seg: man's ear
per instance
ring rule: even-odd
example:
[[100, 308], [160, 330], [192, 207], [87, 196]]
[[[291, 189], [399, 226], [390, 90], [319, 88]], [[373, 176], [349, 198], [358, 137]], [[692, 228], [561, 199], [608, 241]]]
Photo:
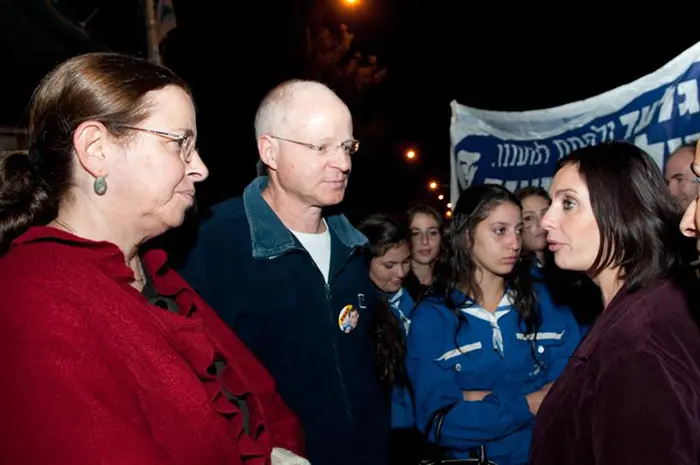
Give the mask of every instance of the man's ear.
[[279, 152], [279, 144], [267, 134], [262, 134], [258, 139], [258, 150], [260, 159], [265, 166], [272, 170], [276, 170], [277, 168]]

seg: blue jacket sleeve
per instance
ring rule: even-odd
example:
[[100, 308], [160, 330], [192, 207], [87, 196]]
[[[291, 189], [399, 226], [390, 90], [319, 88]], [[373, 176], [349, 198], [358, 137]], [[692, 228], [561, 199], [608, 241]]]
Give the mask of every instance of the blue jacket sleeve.
[[542, 318], [542, 325], [538, 333], [538, 344], [542, 342], [542, 338], [549, 332], [548, 340], [552, 341], [553, 333], [557, 335], [561, 334], [561, 343], [551, 344], [545, 343], [548, 354], [546, 362], [549, 366], [546, 376], [546, 382], [554, 382], [561, 374], [581, 341], [581, 330], [571, 309], [565, 305], [555, 305], [547, 286], [542, 283], [536, 283], [535, 290]]
[[[416, 424], [421, 431], [425, 431], [428, 422], [436, 410], [449, 404], [456, 403], [444, 419], [441, 434], [441, 445], [450, 449], [468, 450], [481, 445], [488, 441], [508, 435], [526, 426], [534, 421], [534, 417], [529, 410], [525, 396], [501, 393], [491, 393], [483, 401], [471, 402], [463, 401], [462, 390], [457, 384], [454, 375], [455, 365], [460, 356], [454, 357], [455, 362], [450, 369], [436, 361], [446, 352], [454, 349], [455, 333], [457, 326], [457, 319], [431, 302], [422, 301], [415, 310], [407, 345], [407, 370], [414, 389]], [[434, 441], [436, 432], [432, 429], [428, 437]]]
[[563, 321], [564, 331], [562, 344], [553, 348], [551, 355], [551, 366], [548, 375], [548, 382], [556, 381], [562, 373], [579, 344], [581, 339], [580, 329], [576, 320], [571, 311], [568, 307], [558, 307], [555, 311]]

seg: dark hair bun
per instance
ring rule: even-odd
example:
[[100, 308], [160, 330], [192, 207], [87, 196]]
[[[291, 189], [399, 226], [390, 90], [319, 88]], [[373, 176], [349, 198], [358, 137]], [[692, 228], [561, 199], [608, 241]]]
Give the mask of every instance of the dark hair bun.
[[4, 253], [12, 241], [46, 214], [49, 202], [49, 197], [38, 175], [34, 172], [30, 158], [26, 153], [18, 152], [0, 154], [0, 253]]

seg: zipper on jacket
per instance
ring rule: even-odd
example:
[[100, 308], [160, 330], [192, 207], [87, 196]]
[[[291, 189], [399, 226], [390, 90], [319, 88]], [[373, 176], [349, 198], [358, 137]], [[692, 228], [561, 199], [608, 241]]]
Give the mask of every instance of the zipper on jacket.
[[303, 249], [303, 253], [305, 253], [311, 261], [313, 265], [317, 270], [321, 278], [324, 279], [324, 285], [328, 316], [330, 325], [333, 351], [336, 369], [341, 386], [346, 414], [351, 426], [353, 423], [353, 419], [350, 407], [350, 402], [346, 385], [342, 371], [340, 367], [341, 363], [338, 351], [336, 340], [338, 336], [336, 333], [338, 324], [335, 320], [335, 310], [332, 305], [332, 295], [330, 283], [339, 273], [344, 267], [353, 254], [348, 257], [339, 268], [331, 277], [329, 269], [328, 283], [326, 283], [323, 274], [311, 255], [307, 250]]
[[338, 349], [336, 342], [337, 334], [335, 334], [337, 323], [334, 318], [334, 310], [332, 306], [332, 294], [330, 284], [326, 282], [325, 287], [325, 294], [331, 328], [332, 333], [331, 334], [336, 370], [338, 374], [343, 394], [345, 409], [348, 419], [351, 425], [353, 424], [353, 420], [350, 407], [350, 402], [343, 374], [340, 367], [341, 361], [339, 356]]
[[336, 367], [341, 384], [342, 389], [345, 402], [346, 413], [352, 425], [353, 419], [350, 407], [350, 402], [346, 385], [340, 366], [340, 362], [336, 340], [338, 336], [338, 324], [334, 314], [335, 310], [332, 306], [332, 293], [330, 283], [337, 277], [357, 251], [357, 249], [352, 249], [350, 254], [345, 259], [336, 271], [331, 275], [329, 270], [329, 276], [328, 283], [325, 283], [326, 295], [326, 300], [329, 311], [328, 313], [332, 330], [336, 330], [332, 340], [336, 362]]

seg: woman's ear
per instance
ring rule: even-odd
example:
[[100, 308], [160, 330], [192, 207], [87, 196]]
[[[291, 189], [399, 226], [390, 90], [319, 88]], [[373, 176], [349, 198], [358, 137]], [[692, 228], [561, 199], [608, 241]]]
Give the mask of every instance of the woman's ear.
[[82, 167], [94, 177], [106, 177], [108, 171], [106, 161], [106, 149], [109, 142], [109, 134], [106, 127], [101, 123], [97, 121], [87, 121], [80, 124], [75, 131], [73, 137], [73, 147], [77, 155], [78, 160]]

